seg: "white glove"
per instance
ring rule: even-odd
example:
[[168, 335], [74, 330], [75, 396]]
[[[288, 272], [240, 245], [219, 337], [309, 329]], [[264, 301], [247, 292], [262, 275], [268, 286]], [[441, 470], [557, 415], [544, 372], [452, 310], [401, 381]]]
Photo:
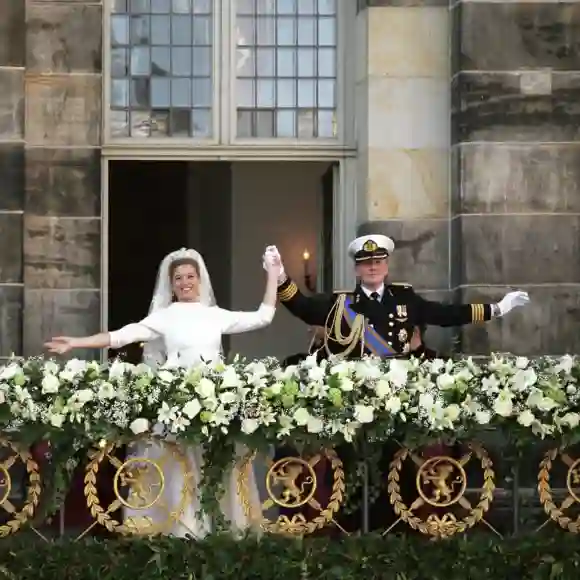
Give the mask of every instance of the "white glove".
[[267, 265], [273, 258], [278, 258], [280, 265], [280, 271], [278, 277], [278, 283], [280, 284], [284, 282], [287, 278], [281, 257], [279, 252], [276, 246], [271, 245], [266, 247], [263, 257], [263, 266], [266, 271]]
[[528, 293], [523, 291], [516, 291], [507, 293], [501, 301], [497, 304], [498, 314], [499, 318], [503, 316], [515, 308], [523, 306], [528, 304], [530, 300]]

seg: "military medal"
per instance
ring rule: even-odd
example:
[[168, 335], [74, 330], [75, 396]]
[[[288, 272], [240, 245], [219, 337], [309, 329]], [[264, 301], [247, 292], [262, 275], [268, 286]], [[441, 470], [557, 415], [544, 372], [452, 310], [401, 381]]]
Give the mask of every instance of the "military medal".
[[403, 328], [398, 333], [398, 338], [399, 342], [403, 343], [407, 341], [408, 335], [408, 334], [407, 330]]
[[399, 319], [406, 320], [408, 317], [407, 311], [407, 307], [404, 303], [403, 305], [397, 305], [396, 308], [397, 318]]

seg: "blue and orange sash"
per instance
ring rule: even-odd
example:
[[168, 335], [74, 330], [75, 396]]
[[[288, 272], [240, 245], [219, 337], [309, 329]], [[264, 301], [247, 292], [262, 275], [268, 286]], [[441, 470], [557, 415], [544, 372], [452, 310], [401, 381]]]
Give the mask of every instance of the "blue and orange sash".
[[[372, 326], [365, 325], [363, 337], [364, 341], [364, 346], [374, 355], [383, 358], [399, 355]], [[343, 318], [351, 329], [357, 315], [352, 308], [352, 297], [347, 296], [344, 303], [344, 307]]]

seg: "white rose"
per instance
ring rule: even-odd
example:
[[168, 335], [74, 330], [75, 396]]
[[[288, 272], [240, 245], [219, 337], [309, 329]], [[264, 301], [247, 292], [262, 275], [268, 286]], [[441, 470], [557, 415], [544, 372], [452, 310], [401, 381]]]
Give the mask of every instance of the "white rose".
[[548, 397], [541, 397], [543, 398], [539, 401], [538, 408], [542, 411], [547, 412], [557, 407], [558, 407], [558, 403], [552, 399]]
[[373, 361], [364, 360], [355, 362], [355, 367], [354, 371], [357, 378], [362, 381], [377, 379], [381, 376], [382, 372], [379, 366]]
[[65, 419], [64, 415], [55, 413], [50, 415], [50, 424], [54, 427], [58, 428], [62, 427], [63, 424]]
[[8, 381], [16, 375], [20, 371], [20, 367], [16, 364], [12, 363], [12, 364], [3, 367], [0, 372], [0, 380]]
[[313, 367], [308, 370], [308, 377], [311, 381], [315, 382], [319, 382], [323, 380], [324, 379], [326, 375], [326, 371], [324, 368], [320, 367]]
[[74, 395], [77, 401], [84, 404], [92, 400], [94, 396], [94, 393], [89, 389], [82, 389], [77, 391], [76, 391]]
[[445, 373], [437, 377], [436, 383], [440, 389], [445, 390], [453, 387], [455, 383], [455, 380], [453, 376], [447, 373]]
[[98, 399], [111, 399], [115, 398], [116, 394], [114, 386], [109, 382], [105, 382], [100, 385], [98, 392]]
[[508, 417], [512, 415], [513, 409], [512, 394], [508, 389], [503, 389], [498, 396], [493, 405], [494, 411], [499, 415], [503, 417]]
[[346, 392], [352, 391], [354, 388], [354, 384], [352, 380], [348, 378], [345, 377], [340, 380], [339, 388], [343, 391]]
[[565, 355], [559, 359], [559, 363], [554, 367], [554, 372], [558, 373], [563, 371], [567, 374], [570, 374], [574, 365], [575, 361], [574, 357], [570, 355]]
[[340, 361], [340, 362], [332, 366], [328, 372], [332, 375], [336, 375], [340, 377], [346, 376], [350, 373], [351, 365], [346, 361]]
[[150, 425], [148, 420], [144, 418], [137, 418], [131, 422], [130, 427], [131, 431], [136, 435], [138, 435], [149, 431]]
[[392, 391], [391, 384], [386, 380], [382, 379], [377, 382], [375, 386], [375, 392], [379, 398], [385, 398], [390, 395]]
[[201, 405], [198, 399], [192, 399], [185, 404], [183, 408], [183, 414], [186, 415], [190, 420], [197, 416], [201, 409]]
[[316, 417], [310, 416], [307, 423], [307, 431], [310, 433], [319, 433], [324, 429], [324, 424], [322, 420]]
[[122, 378], [127, 369], [128, 365], [123, 362], [118, 360], [114, 360], [112, 364], [109, 366], [108, 373], [109, 378]]
[[460, 415], [460, 407], [456, 404], [450, 404], [450, 405], [446, 407], [444, 411], [445, 415], [446, 418], [452, 422], [456, 420], [457, 420]]
[[483, 391], [488, 393], [492, 393], [496, 392], [499, 388], [500, 383], [498, 379], [495, 375], [491, 375], [491, 376], [483, 378], [481, 382], [481, 386]]
[[203, 398], [213, 398], [215, 395], [215, 384], [211, 380], [203, 377], [195, 388], [195, 391]]
[[483, 425], [487, 424], [489, 423], [491, 419], [491, 415], [489, 411], [481, 410], [483, 411], [476, 411], [475, 414], [475, 418], [478, 424]]
[[300, 365], [304, 368], [313, 368], [318, 366], [317, 354], [313, 354], [306, 357], [306, 359]]
[[401, 405], [402, 407], [401, 401], [399, 397], [391, 397], [386, 401], [385, 405], [385, 409], [389, 412], [393, 414], [398, 414], [401, 409]]
[[235, 403], [237, 400], [237, 395], [233, 392], [224, 392], [220, 394], [219, 399], [222, 404], [226, 405]]
[[158, 374], [157, 373], [157, 378], [161, 381], [167, 383], [171, 383], [174, 379], [174, 375], [172, 372], [165, 370], [160, 370]]
[[533, 413], [529, 410], [526, 410], [519, 414], [519, 415], [517, 419], [517, 422], [521, 425], [525, 427], [530, 427], [532, 424], [536, 419]]
[[234, 367], [226, 367], [221, 376], [222, 382], [222, 386], [228, 388], [235, 388], [241, 386], [242, 382], [236, 371]]
[[563, 416], [562, 416], [560, 421], [562, 425], [565, 425], [573, 429], [579, 425], [580, 421], [580, 415], [577, 413], [567, 413]]
[[517, 357], [515, 361], [515, 364], [516, 368], [520, 369], [524, 369], [528, 366], [529, 362], [528, 358], [524, 357]]
[[253, 418], [249, 419], [242, 419], [241, 429], [243, 433], [249, 435], [255, 432], [259, 428], [259, 423], [257, 419]]
[[367, 423], [371, 423], [374, 419], [374, 407], [367, 405], [355, 405], [354, 410], [354, 416], [357, 421], [362, 424]]
[[88, 366], [87, 361], [82, 360], [74, 358], [68, 361], [65, 365], [65, 369], [70, 372], [74, 374], [79, 374], [85, 372]]
[[42, 394], [52, 394], [57, 393], [59, 389], [60, 383], [58, 379], [55, 375], [50, 374], [45, 376], [42, 380]]
[[523, 370], [518, 370], [513, 379], [513, 384], [515, 389], [519, 391], [527, 390], [534, 385], [537, 381], [537, 376], [534, 369], [533, 368], [529, 369]]
[[305, 426], [307, 424], [310, 417], [310, 414], [306, 408], [299, 408], [293, 413], [293, 418], [297, 425], [301, 426]]
[[245, 369], [247, 374], [250, 375], [252, 380], [257, 380], [262, 378], [266, 376], [268, 372], [267, 368], [263, 362], [259, 361], [255, 361], [248, 364]]
[[422, 393], [419, 397], [418, 404], [419, 408], [428, 410], [432, 408], [434, 404], [434, 400], [433, 396], [429, 393]]
[[58, 376], [61, 381], [73, 382], [75, 380], [76, 376], [77, 375], [73, 372], [68, 370], [62, 370], [64, 371], [60, 372]]
[[395, 385], [401, 387], [405, 385], [407, 381], [408, 371], [408, 362], [397, 359], [395, 359], [390, 361], [389, 368], [387, 375], [388, 379]]
[[44, 366], [44, 370], [49, 374], [57, 374], [59, 370], [59, 366], [53, 361], [47, 361]]
[[278, 382], [274, 383], [269, 387], [269, 388], [272, 394], [275, 395], [279, 395], [281, 392], [283, 385], [282, 383]]
[[430, 368], [431, 372], [435, 374], [440, 374], [441, 370], [445, 368], [446, 361], [438, 358], [431, 361], [430, 362]]
[[465, 368], [459, 371], [454, 377], [454, 382], [457, 381], [462, 381], [466, 382], [470, 381], [473, 376], [473, 374], [469, 369]]

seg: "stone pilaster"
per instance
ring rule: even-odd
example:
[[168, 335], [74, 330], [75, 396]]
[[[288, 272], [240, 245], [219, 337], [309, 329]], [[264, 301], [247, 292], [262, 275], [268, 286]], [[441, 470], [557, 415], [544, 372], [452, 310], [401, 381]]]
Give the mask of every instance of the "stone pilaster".
[[579, 325], [580, 321], [580, 109], [580, 4], [576, 2], [479, 2], [461, 1], [453, 7], [457, 45], [454, 51], [454, 109], [453, 120], [455, 185], [453, 199], [453, 229], [461, 239], [454, 279], [464, 300], [496, 300], [508, 289], [523, 288], [530, 292], [532, 305], [508, 318], [479, 327], [466, 329], [463, 335], [463, 350], [475, 354], [504, 351], [533, 355], [577, 352], [580, 345]]
[[[357, 188], [366, 198], [366, 214], [359, 230], [361, 234], [374, 232], [387, 234], [395, 240], [397, 248], [391, 260], [391, 279], [410, 282], [424, 297], [447, 300], [450, 296], [450, 190], [449, 186], [450, 140], [449, 120], [450, 108], [450, 16], [447, 2], [434, 0], [367, 0], [362, 2], [357, 18], [358, 56], [357, 60], [356, 99], [359, 154]], [[429, 343], [444, 347], [447, 335], [436, 331], [429, 334]]]
[[25, 0], [5, 0], [0, 3], [0, 184], [0, 237], [1, 241], [0, 264], [0, 360], [22, 352], [22, 307], [23, 303], [22, 242], [24, 160], [24, 70], [25, 48], [24, 40], [25, 28]]
[[[100, 250], [101, 246], [100, 167], [102, 6], [96, 1], [57, 2], [50, 0], [29, 0], [27, 6], [25, 94], [26, 92], [24, 259], [25, 308], [24, 315], [24, 355], [41, 353], [43, 340], [55, 334], [83, 335], [98, 332], [100, 324]], [[76, 356], [91, 356], [95, 353], [75, 353]]]

